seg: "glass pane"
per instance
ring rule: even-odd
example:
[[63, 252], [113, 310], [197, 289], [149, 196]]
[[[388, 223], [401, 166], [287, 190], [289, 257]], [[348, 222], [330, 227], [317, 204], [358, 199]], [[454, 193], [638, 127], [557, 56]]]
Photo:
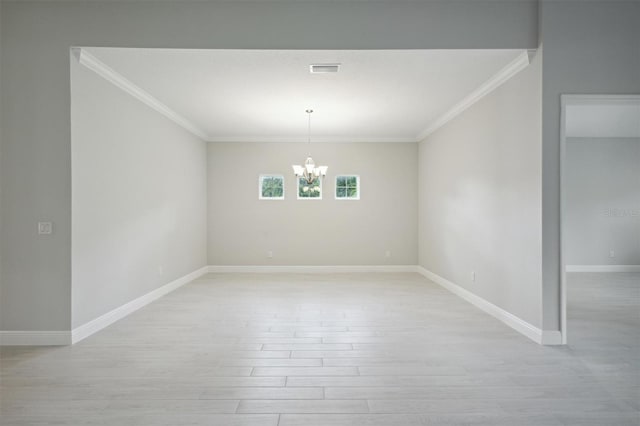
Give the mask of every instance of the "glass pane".
[[357, 196], [357, 188], [348, 188], [347, 191], [347, 196], [350, 198], [356, 198]]
[[336, 196], [339, 198], [344, 198], [346, 195], [346, 188], [336, 188]]
[[305, 180], [305, 179], [300, 178], [302, 179], [299, 179], [298, 192], [299, 197], [308, 197], [309, 195], [309, 188]]
[[349, 176], [347, 179], [347, 186], [354, 187], [358, 186], [357, 185], [357, 177], [355, 176]]
[[346, 182], [347, 178], [344, 176], [338, 176], [336, 182], [336, 186], [338, 187], [342, 187], [346, 186]]
[[321, 187], [319, 183], [315, 181], [312, 185], [308, 184], [304, 178], [300, 178], [298, 186], [298, 196], [301, 198], [321, 198]]
[[275, 198], [283, 196], [283, 177], [273, 176], [262, 176], [261, 194], [263, 198]]

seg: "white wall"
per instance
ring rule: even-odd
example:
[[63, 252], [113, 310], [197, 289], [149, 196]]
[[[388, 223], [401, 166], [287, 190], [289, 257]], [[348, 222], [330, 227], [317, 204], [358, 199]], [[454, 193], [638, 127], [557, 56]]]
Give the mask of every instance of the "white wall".
[[[566, 261], [567, 265], [640, 265], [640, 138], [568, 138], [566, 142], [565, 171], [566, 208], [565, 213]], [[611, 258], [609, 254], [610, 250], [614, 251], [615, 257]]]
[[542, 94], [543, 125], [542, 174], [543, 272], [543, 330], [558, 330], [560, 326], [560, 94], [640, 94], [640, 1], [593, 1], [583, 2], [544, 0], [541, 4], [539, 33], [543, 47], [543, 81]]
[[[541, 326], [541, 157], [541, 58], [536, 55], [531, 65], [420, 143], [419, 162], [419, 262], [422, 267], [462, 287], [537, 327]], [[475, 282], [470, 279], [472, 271], [476, 272]]]
[[[364, 143], [312, 144], [310, 149], [316, 163], [330, 166], [323, 184], [323, 200], [297, 200], [296, 181], [291, 168], [291, 164], [302, 164], [309, 150], [306, 144], [286, 143], [211, 143], [208, 149], [208, 185], [209, 189], [208, 242], [209, 263], [213, 265], [381, 265], [386, 264], [415, 265], [417, 261], [417, 145], [412, 143]], [[258, 200], [258, 178], [259, 174], [280, 174], [285, 176], [285, 201]], [[336, 174], [354, 174], [360, 176], [361, 190], [360, 200], [334, 200]], [[267, 251], [273, 251], [273, 258], [267, 258]], [[385, 257], [386, 250], [391, 251], [391, 257]]]
[[[537, 46], [537, 10], [535, 1], [474, 1], [464, 2], [284, 2], [109, 2], [2, 2], [2, 77], [1, 113], [3, 117], [1, 172], [2, 187], [0, 245], [2, 257], [0, 294], [2, 298], [0, 321], [2, 330], [68, 330], [71, 322], [71, 173], [69, 59], [69, 46], [163, 47], [173, 48], [373, 49], [378, 48], [531, 48]], [[38, 219], [53, 220], [56, 230], [50, 238], [39, 238], [34, 231]]]
[[165, 284], [206, 265], [206, 143], [81, 65], [71, 56], [71, 135], [72, 181], [72, 329], [79, 326]]

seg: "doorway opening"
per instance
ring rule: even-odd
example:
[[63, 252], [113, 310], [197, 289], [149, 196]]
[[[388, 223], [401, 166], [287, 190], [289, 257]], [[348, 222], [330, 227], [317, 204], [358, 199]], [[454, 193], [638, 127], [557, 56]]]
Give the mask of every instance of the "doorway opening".
[[562, 95], [561, 102], [561, 313], [562, 343], [568, 344], [567, 311], [576, 308], [569, 316], [569, 321], [575, 318], [576, 331], [600, 330], [602, 336], [588, 338], [612, 337], [612, 333], [624, 340], [624, 331], [612, 329], [626, 315], [630, 317], [635, 305], [637, 312], [640, 277], [640, 95]]

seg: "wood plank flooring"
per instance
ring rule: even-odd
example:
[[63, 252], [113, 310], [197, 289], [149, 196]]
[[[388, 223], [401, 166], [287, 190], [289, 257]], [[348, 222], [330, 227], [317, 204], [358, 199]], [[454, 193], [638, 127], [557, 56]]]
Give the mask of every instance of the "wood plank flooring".
[[565, 347], [541, 347], [417, 274], [212, 274], [202, 277], [76, 345], [68, 347], [1, 348], [0, 355], [0, 425], [221, 425], [298, 426], [363, 425], [373, 426], [454, 425], [640, 425], [640, 274], [571, 274], [569, 281], [569, 345]]

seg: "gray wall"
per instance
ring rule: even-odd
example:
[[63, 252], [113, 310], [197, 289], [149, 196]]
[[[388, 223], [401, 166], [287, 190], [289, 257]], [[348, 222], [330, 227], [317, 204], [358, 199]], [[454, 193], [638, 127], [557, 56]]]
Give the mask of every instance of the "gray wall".
[[[362, 48], [531, 48], [537, 46], [537, 10], [535, 1], [394, 2], [189, 2], [2, 2], [1, 114], [3, 118], [0, 172], [2, 184], [0, 250], [2, 255], [0, 295], [2, 299], [0, 321], [2, 330], [69, 330], [71, 322], [71, 176], [69, 46], [89, 46], [196, 48], [355, 49]], [[35, 234], [35, 224], [40, 218], [54, 221], [55, 233], [44, 240]]]
[[[2, 15], [3, 8], [0, 1], [0, 239], [2, 236], [2, 228], [3, 224], [2, 217], [2, 195], [3, 191], [2, 184], [2, 140], [3, 130], [2, 132], [3, 124], [2, 103], [1, 94], [3, 93], [2, 88], [2, 54], [3, 46]], [[2, 246], [0, 243], [0, 310], [1, 312], [3, 304], [2, 300], [3, 298], [2, 285], [2, 266], [3, 262]], [[2, 330], [2, 314], [0, 313], [0, 330]]]
[[[296, 181], [291, 169], [291, 164], [302, 164], [309, 150], [306, 144], [286, 143], [210, 143], [208, 150], [208, 188], [209, 193], [208, 234], [209, 263], [213, 265], [377, 265], [388, 264], [415, 265], [417, 261], [417, 143], [364, 143], [312, 144], [310, 149], [316, 163], [330, 166], [323, 184], [323, 200], [297, 200]], [[285, 200], [258, 200], [258, 178], [259, 174], [280, 174], [285, 176]], [[335, 200], [335, 177], [339, 173], [360, 175], [361, 191], [360, 200]], [[267, 251], [273, 251], [273, 258], [267, 258]], [[386, 251], [391, 251], [391, 257], [384, 256]]]
[[72, 328], [79, 326], [150, 291], [206, 265], [206, 143], [81, 65], [71, 56], [71, 106], [72, 209]]
[[[560, 93], [640, 93], [640, 2], [577, 2], [543, 1], [537, 30], [536, 2], [506, 1], [432, 2], [303, 2], [299, 3], [245, 2], [198, 3], [166, 2], [2, 2], [1, 110], [2, 114], [0, 172], [2, 191], [0, 203], [0, 268], [1, 328], [5, 330], [68, 330], [71, 322], [71, 169], [69, 71], [68, 50], [71, 45], [138, 47], [260, 48], [536, 48], [538, 32], [544, 47], [542, 192], [543, 252], [543, 329], [559, 330], [560, 263], [559, 160]], [[54, 221], [54, 235], [44, 239], [37, 236], [34, 223], [46, 219]]]
[[[565, 212], [566, 264], [571, 265], [640, 265], [640, 139], [626, 138], [601, 139], [593, 138], [570, 138], [566, 140], [565, 171], [566, 208]], [[614, 251], [615, 257], [611, 258], [609, 254], [610, 250]]]
[[[420, 143], [419, 164], [419, 265], [538, 327], [541, 323], [541, 187], [541, 110], [541, 57], [535, 57], [531, 65]], [[475, 282], [471, 278], [472, 270], [476, 272]]]
[[640, 94], [640, 1], [594, 1], [582, 2], [546, 0], [541, 3], [540, 24], [540, 33], [543, 50], [542, 122], [543, 126], [542, 172], [543, 276], [543, 330], [559, 330], [560, 324], [560, 94]]

